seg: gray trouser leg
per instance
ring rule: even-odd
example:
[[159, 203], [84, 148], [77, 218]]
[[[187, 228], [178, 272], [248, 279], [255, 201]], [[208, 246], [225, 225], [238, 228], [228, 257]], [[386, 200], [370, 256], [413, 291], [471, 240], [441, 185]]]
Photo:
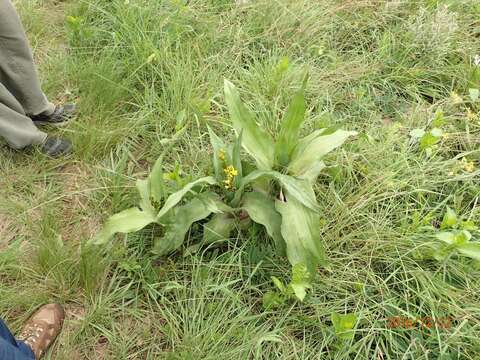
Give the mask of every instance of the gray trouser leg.
[[12, 147], [21, 148], [33, 144], [41, 143], [45, 139], [46, 134], [38, 130], [27, 115], [37, 115], [41, 113], [52, 113], [55, 107], [47, 99], [41, 88], [31, 52], [22, 24], [10, 0], [0, 0], [0, 134]]
[[0, 83], [0, 136], [4, 138], [11, 147], [18, 149], [20, 149], [30, 145], [41, 144], [45, 139], [47, 135], [39, 130], [34, 124], [30, 118], [26, 116], [22, 107], [20, 104], [4, 85]]

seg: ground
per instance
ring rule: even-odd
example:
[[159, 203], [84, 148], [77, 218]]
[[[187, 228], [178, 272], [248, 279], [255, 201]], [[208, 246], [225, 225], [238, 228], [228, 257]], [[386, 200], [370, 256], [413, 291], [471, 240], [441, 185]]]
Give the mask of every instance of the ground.
[[[240, 5], [231, 0], [136, 0], [88, 1], [19, 0], [15, 1], [24, 22], [39, 68], [45, 91], [53, 101], [77, 101], [79, 117], [63, 129], [50, 131], [73, 140], [76, 152], [67, 159], [49, 160], [33, 149], [26, 152], [11, 151], [2, 143], [0, 154], [0, 314], [16, 332], [34, 309], [49, 300], [65, 304], [68, 313], [64, 331], [46, 358], [65, 359], [478, 359], [480, 355], [480, 266], [468, 257], [452, 256], [440, 261], [424, 257], [420, 249], [432, 241], [448, 205], [463, 219], [480, 224], [480, 133], [479, 104], [471, 90], [480, 88], [480, 69], [474, 58], [480, 51], [480, 6], [476, 0], [341, 1], [337, 0], [253, 0]], [[153, 231], [117, 237], [109, 248], [90, 248], [84, 244], [98, 232], [107, 216], [135, 204], [135, 179], [144, 178], [163, 148], [160, 140], [174, 134], [179, 113], [184, 112], [188, 131], [167, 155], [166, 167], [169, 172], [179, 165], [184, 176], [209, 173], [211, 151], [207, 134], [207, 124], [229, 139], [233, 135], [221, 88], [225, 77], [234, 83], [261, 125], [273, 134], [285, 109], [307, 71], [309, 76], [306, 92], [308, 108], [304, 135], [320, 127], [338, 127], [358, 131], [358, 136], [326, 159], [327, 167], [316, 186], [322, 216], [321, 231], [330, 266], [320, 268], [305, 302], [292, 301], [273, 309], [263, 309], [261, 296], [273, 288], [272, 274], [288, 282], [289, 266], [286, 259], [276, 256], [268, 239], [257, 229], [237, 235], [224, 248], [187, 255], [181, 251], [161, 259], [150, 254]], [[333, 331], [331, 313], [356, 313], [353, 340], [341, 340]], [[429, 131], [436, 126], [443, 133], [422, 149], [411, 132], [417, 128]], [[397, 317], [404, 319], [432, 318], [430, 326], [408, 326], [390, 321]], [[479, 231], [472, 230], [473, 240], [480, 240]], [[452, 320], [445, 327], [439, 321], [448, 317]]]

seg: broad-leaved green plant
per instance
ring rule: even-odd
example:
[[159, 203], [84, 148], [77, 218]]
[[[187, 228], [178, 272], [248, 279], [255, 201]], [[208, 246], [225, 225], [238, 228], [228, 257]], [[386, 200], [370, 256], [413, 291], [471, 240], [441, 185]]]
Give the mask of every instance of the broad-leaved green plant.
[[[162, 168], [162, 157], [157, 161], [147, 179], [137, 181], [137, 188], [140, 194], [140, 206], [125, 210], [111, 217], [95, 241], [100, 244], [109, 241], [116, 232], [127, 233], [137, 231], [152, 223], [156, 223], [164, 227], [164, 235], [155, 241], [153, 251], [159, 255], [165, 255], [176, 250], [183, 244], [185, 236], [192, 224], [206, 218], [211, 217], [204, 225], [203, 241], [200, 246], [228, 239], [234, 229], [238, 229], [248, 220], [262, 225], [275, 243], [279, 254], [286, 255], [297, 275], [300, 269], [304, 269], [310, 275], [292, 280], [290, 288], [301, 301], [310, 285], [309, 281], [319, 264], [325, 264], [325, 257], [320, 234], [320, 222], [319, 207], [313, 187], [319, 174], [325, 166], [322, 157], [342, 145], [349, 137], [356, 134], [352, 131], [319, 129], [303, 138], [299, 138], [300, 130], [305, 118], [305, 82], [294, 98], [281, 122], [280, 130], [275, 139], [257, 124], [255, 118], [243, 103], [235, 86], [225, 79], [224, 89], [226, 102], [233, 126], [237, 134], [234, 143], [227, 144], [209, 128], [209, 132], [213, 153], [213, 175], [193, 181], [174, 193], [166, 196]], [[253, 163], [241, 157], [241, 147], [253, 158]]]

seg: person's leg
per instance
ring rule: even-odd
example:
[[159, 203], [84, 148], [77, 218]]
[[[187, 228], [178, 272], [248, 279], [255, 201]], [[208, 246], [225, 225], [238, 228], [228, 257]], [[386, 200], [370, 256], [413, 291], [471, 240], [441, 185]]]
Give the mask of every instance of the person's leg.
[[42, 90], [29, 45], [26, 35], [18, 15], [13, 5], [10, 0], [0, 0], [0, 81], [17, 100], [21, 105], [25, 114], [30, 116], [53, 113], [55, 108], [53, 104], [48, 101]]
[[32, 350], [24, 343], [15, 339], [4, 322], [0, 318], [0, 360], [35, 360], [35, 356]]
[[22, 107], [15, 98], [8, 90], [5, 86], [0, 83], [0, 137], [3, 137], [12, 148], [21, 149], [27, 146], [41, 144], [45, 141], [47, 134], [40, 131], [34, 124], [30, 118], [25, 115]]

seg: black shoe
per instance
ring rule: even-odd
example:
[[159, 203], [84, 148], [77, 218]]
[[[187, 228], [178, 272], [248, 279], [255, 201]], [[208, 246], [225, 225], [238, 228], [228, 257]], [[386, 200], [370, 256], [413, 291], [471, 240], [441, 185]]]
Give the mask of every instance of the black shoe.
[[48, 125], [61, 126], [66, 124], [73, 116], [75, 114], [76, 108], [75, 104], [66, 104], [62, 106], [56, 106], [54, 112], [49, 115], [42, 114], [31, 116], [31, 118], [35, 125], [40, 126], [44, 125]]
[[71, 142], [68, 140], [60, 138], [47, 137], [46, 141], [42, 144], [40, 151], [45, 154], [51, 157], [58, 157], [62, 156], [67, 155], [72, 152], [73, 147]]

